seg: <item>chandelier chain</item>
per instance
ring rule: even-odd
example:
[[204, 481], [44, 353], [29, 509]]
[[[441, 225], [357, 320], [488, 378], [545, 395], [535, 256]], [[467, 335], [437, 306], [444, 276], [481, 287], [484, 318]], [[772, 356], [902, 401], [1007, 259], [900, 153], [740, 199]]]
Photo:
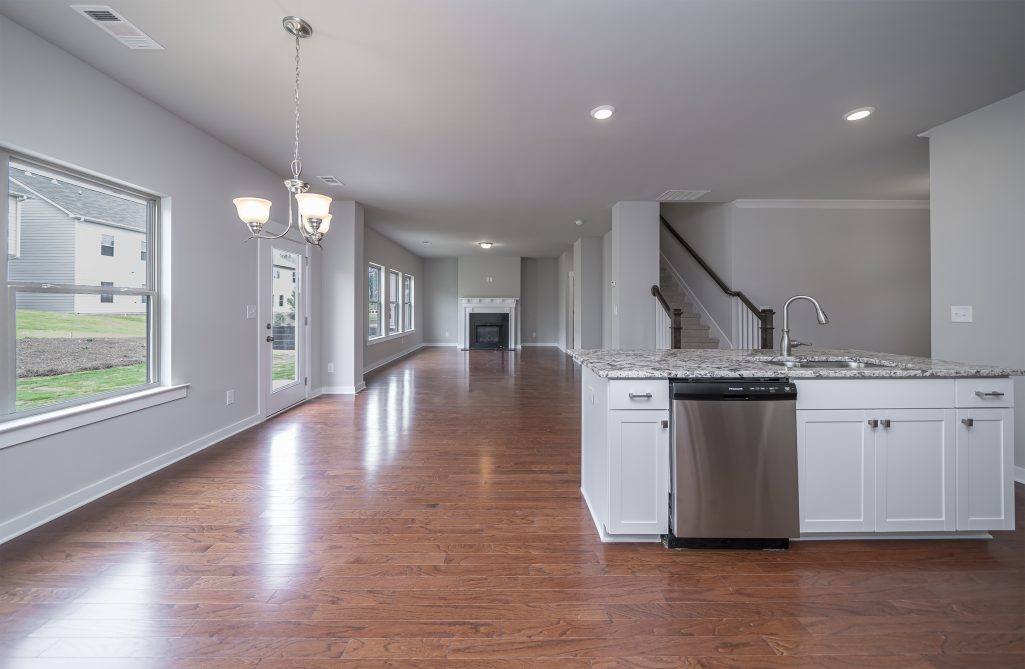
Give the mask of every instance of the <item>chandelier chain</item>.
[[298, 179], [302, 170], [302, 165], [299, 156], [300, 124], [300, 38], [298, 34], [295, 37], [295, 94], [294, 99], [295, 103], [294, 120], [295, 127], [293, 159], [291, 167], [294, 179]]

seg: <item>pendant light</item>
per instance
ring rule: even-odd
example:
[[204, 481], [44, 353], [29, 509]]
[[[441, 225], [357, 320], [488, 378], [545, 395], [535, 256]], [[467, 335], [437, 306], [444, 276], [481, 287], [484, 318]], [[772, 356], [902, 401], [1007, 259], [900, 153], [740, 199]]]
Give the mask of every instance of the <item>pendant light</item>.
[[278, 235], [262, 235], [263, 227], [269, 219], [271, 200], [255, 197], [240, 197], [233, 200], [240, 218], [250, 230], [251, 238], [268, 239], [277, 239], [287, 234], [293, 225], [292, 194], [295, 200], [295, 216], [298, 220], [297, 227], [307, 243], [318, 246], [330, 227], [331, 215], [329, 211], [332, 197], [307, 192], [311, 186], [301, 179], [302, 166], [299, 150], [300, 124], [300, 40], [312, 36], [312, 28], [309, 23], [299, 17], [287, 16], [282, 19], [283, 28], [295, 38], [294, 139], [293, 159], [290, 166], [292, 176], [283, 182], [290, 195], [288, 199], [288, 223], [285, 231]]

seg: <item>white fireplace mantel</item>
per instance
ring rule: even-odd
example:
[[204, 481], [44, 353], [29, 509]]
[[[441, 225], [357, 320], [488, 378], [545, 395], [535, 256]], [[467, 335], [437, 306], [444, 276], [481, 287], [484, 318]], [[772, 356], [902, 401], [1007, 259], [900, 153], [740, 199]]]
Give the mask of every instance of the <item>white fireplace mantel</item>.
[[509, 314], [508, 340], [507, 349], [514, 350], [520, 348], [518, 336], [519, 328], [519, 323], [517, 314], [519, 298], [505, 298], [482, 297], [478, 298], [460, 298], [459, 345], [462, 350], [467, 350], [469, 346], [469, 317], [471, 313], [504, 313]]

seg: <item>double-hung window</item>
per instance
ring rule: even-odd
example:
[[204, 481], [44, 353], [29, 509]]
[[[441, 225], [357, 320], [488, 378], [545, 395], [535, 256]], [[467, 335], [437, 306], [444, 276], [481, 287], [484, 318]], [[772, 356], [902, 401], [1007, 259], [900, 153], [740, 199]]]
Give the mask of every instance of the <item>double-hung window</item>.
[[[0, 255], [0, 271], [7, 286], [0, 296], [0, 313], [11, 326], [0, 329], [0, 352], [9, 362], [0, 381], [0, 420], [126, 393], [158, 384], [157, 355], [158, 275], [151, 251], [157, 242], [158, 200], [154, 197], [64, 169], [25, 159], [0, 150], [0, 156], [8, 167], [8, 179], [4, 180], [6, 216], [0, 216], [0, 234], [7, 237], [9, 253]], [[115, 239], [143, 250], [139, 260], [131, 254], [113, 255]], [[9, 209], [16, 200], [17, 211]]]
[[404, 331], [408, 332], [414, 330], [414, 278], [409, 275], [403, 275], [402, 301], [403, 307], [403, 319]]
[[371, 262], [368, 266], [368, 298], [367, 307], [368, 339], [374, 339], [384, 336], [382, 321], [383, 311], [383, 298], [382, 293], [384, 268]]
[[388, 334], [394, 334], [401, 331], [399, 301], [400, 297], [399, 293], [400, 273], [394, 270], [389, 270], [388, 275]]

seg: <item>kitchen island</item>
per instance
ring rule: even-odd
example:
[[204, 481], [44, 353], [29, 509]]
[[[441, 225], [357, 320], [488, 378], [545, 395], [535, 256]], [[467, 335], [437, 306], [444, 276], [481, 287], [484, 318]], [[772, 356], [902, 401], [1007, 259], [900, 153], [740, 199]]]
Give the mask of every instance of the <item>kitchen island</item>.
[[1013, 384], [1009, 378], [1025, 371], [853, 350], [811, 350], [787, 360], [766, 350], [676, 350], [633, 351], [577, 350], [569, 352], [582, 367], [582, 492], [603, 541], [657, 541], [669, 531], [671, 402], [669, 379], [788, 379], [797, 386], [796, 412], [800, 538], [985, 538], [990, 530], [1013, 529]]

